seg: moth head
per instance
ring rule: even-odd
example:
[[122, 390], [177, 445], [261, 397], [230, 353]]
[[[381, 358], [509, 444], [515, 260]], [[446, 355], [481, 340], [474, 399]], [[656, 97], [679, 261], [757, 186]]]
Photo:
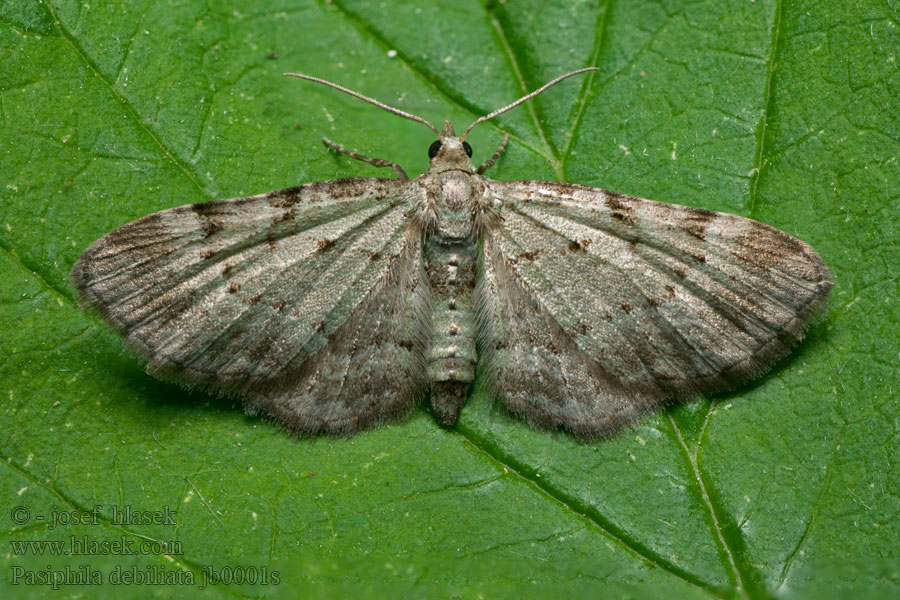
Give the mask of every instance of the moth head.
[[449, 121], [445, 121], [444, 129], [439, 133], [439, 138], [430, 145], [428, 152], [432, 172], [439, 172], [449, 170], [460, 170], [471, 173], [475, 171], [471, 158], [472, 154], [472, 149], [469, 143], [456, 136], [452, 125]]

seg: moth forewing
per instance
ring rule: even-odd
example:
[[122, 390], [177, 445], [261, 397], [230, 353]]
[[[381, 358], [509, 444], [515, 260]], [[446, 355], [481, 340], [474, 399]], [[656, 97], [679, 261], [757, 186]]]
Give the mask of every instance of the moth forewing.
[[650, 201], [574, 184], [531, 181], [497, 182], [480, 175], [500, 156], [509, 138], [477, 169], [466, 136], [475, 125], [513, 108], [555, 84], [588, 68], [565, 74], [528, 95], [473, 122], [458, 138], [448, 121], [440, 131], [424, 119], [322, 79], [291, 74], [332, 87], [428, 127], [439, 137], [428, 149], [429, 171], [411, 180], [397, 163], [358, 155], [325, 138], [327, 147], [371, 164], [394, 168], [398, 179], [352, 178], [314, 183], [253, 196], [180, 207], [156, 213], [120, 227], [88, 248], [74, 266], [71, 279], [85, 301], [147, 359], [148, 372], [243, 397], [248, 413], [262, 413], [296, 434], [347, 434], [405, 416], [428, 391], [437, 420], [452, 425], [458, 418], [478, 368], [506, 406], [536, 428], [564, 429], [585, 440], [612, 433], [664, 401], [729, 389], [767, 370], [796, 343], [833, 286], [826, 265], [809, 246], [783, 232], [742, 217]]
[[[275, 417], [282, 425], [299, 432], [350, 432], [409, 410], [414, 400], [414, 392], [396, 393], [418, 379], [414, 319], [409, 311], [417, 282], [415, 265], [420, 256], [419, 239], [408, 235], [407, 209], [398, 179], [353, 178], [310, 184], [251, 197], [173, 208], [122, 226], [95, 243], [79, 259], [72, 271], [73, 282], [86, 302], [93, 307], [148, 361], [148, 371], [192, 385], [207, 385], [220, 392], [234, 392], [246, 398], [248, 407]], [[369, 336], [379, 331], [383, 340], [393, 340], [394, 361], [385, 363], [410, 365], [402, 377], [396, 369], [378, 369], [355, 379], [348, 353], [373, 361], [386, 359]], [[346, 399], [355, 393], [358, 401], [354, 411], [342, 412], [338, 398]]]
[[[778, 230], [744, 217], [649, 201], [573, 184], [528, 181], [491, 183], [490, 190], [504, 199], [503, 218], [487, 239], [485, 252], [494, 268], [485, 271], [492, 284], [483, 287], [507, 299], [500, 319], [504, 335], [491, 335], [503, 363], [491, 369], [499, 374], [498, 389], [507, 390], [513, 409], [532, 421], [548, 425], [560, 424], [586, 437], [611, 433], [631, 416], [666, 400], [731, 389], [767, 370], [802, 337], [806, 323], [826, 298], [832, 285], [828, 269], [811, 247]], [[579, 410], [551, 413], [589, 389], [593, 392], [581, 397], [613, 397], [627, 400], [613, 417], [607, 414], [614, 403], [581, 402]], [[528, 387], [528, 368], [541, 371], [542, 389]], [[520, 326], [523, 319], [532, 319], [527, 327]]]

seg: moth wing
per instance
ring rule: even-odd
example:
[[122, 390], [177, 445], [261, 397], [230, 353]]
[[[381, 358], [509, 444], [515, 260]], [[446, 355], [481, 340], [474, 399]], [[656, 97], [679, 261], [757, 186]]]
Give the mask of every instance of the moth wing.
[[529, 181], [487, 182], [490, 194], [502, 204], [501, 216], [485, 228], [483, 275], [479, 295], [487, 372], [507, 407], [536, 426], [561, 427], [588, 438], [611, 433], [641, 413], [666, 400], [728, 390], [766, 371], [802, 337], [807, 322], [827, 297], [832, 284], [827, 266], [808, 245], [781, 231], [748, 218], [641, 199], [574, 184]]
[[422, 294], [420, 238], [409, 229], [404, 182], [392, 179], [350, 178], [304, 185], [250, 197], [183, 206], [155, 213], [120, 227], [92, 245], [77, 261], [70, 276], [84, 299], [148, 360], [147, 372], [192, 385], [202, 385], [244, 397], [249, 412], [265, 412], [296, 433], [349, 433], [410, 411], [423, 379], [421, 351], [415, 324], [417, 294]]

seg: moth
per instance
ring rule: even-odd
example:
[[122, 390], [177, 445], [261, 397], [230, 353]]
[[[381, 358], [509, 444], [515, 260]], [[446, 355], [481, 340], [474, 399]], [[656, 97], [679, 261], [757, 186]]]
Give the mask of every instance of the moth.
[[304, 74], [286, 74], [321, 83], [429, 127], [438, 138], [429, 146], [430, 168], [412, 180], [397, 163], [358, 155], [324, 137], [326, 146], [357, 159], [395, 170], [397, 178], [347, 178], [312, 183], [252, 196], [193, 204], [160, 211], [119, 227], [89, 247], [76, 262], [70, 276], [82, 299], [146, 359], [149, 374], [243, 398], [247, 413], [265, 415], [297, 435], [348, 434], [404, 417], [427, 396], [438, 422], [455, 424], [476, 374], [507, 409], [538, 429], [563, 429], [584, 440], [609, 435], [667, 401], [730, 390], [767, 371], [796, 344], [833, 287], [829, 270], [814, 249], [788, 234], [745, 217], [647, 200], [569, 182], [497, 181], [482, 176], [504, 151], [509, 135], [487, 161], [475, 168], [466, 135], [477, 125], [515, 107], [566, 78], [592, 69], [582, 69], [560, 76], [530, 94], [473, 122], [459, 137], [448, 120], [440, 131], [426, 120], [330, 82]]

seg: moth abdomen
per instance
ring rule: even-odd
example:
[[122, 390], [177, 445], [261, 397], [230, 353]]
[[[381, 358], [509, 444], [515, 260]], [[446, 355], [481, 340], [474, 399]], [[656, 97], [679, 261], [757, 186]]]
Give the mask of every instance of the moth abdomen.
[[426, 244], [425, 253], [427, 277], [432, 290], [432, 327], [431, 344], [426, 354], [427, 379], [430, 384], [433, 410], [440, 421], [449, 424], [456, 422], [474, 377], [476, 360], [474, 297], [476, 251], [477, 247], [474, 240], [448, 242], [435, 235]]

